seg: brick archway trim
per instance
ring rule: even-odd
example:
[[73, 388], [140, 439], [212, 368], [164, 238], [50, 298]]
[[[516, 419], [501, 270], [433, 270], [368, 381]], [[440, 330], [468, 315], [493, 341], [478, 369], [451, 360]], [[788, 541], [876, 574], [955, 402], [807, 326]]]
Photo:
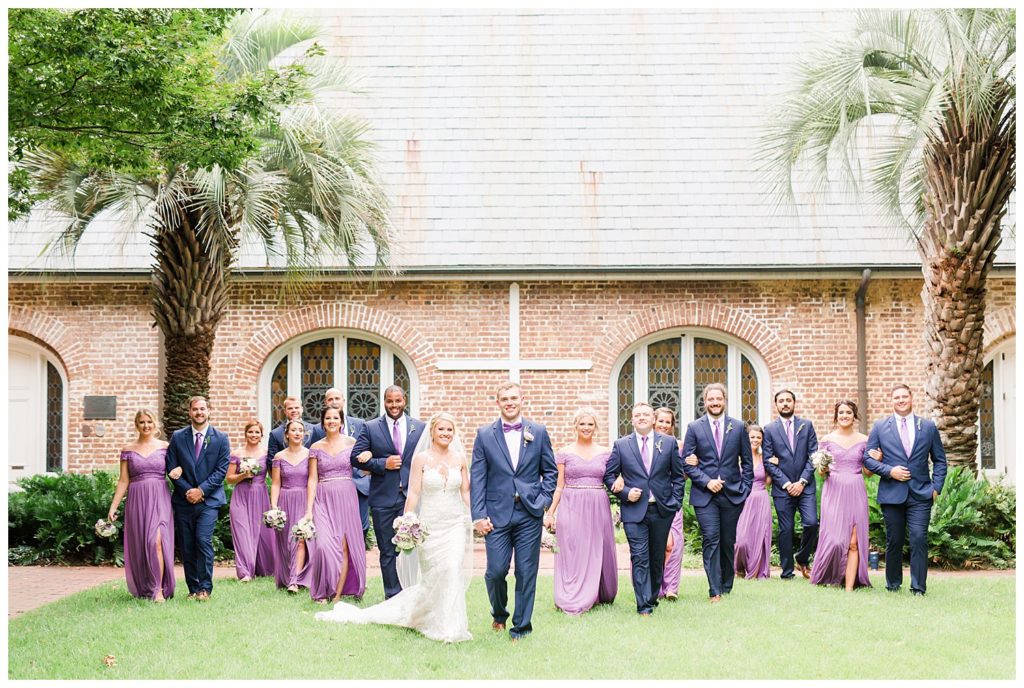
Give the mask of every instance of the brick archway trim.
[[411, 358], [422, 388], [435, 381], [437, 356], [432, 343], [419, 331], [400, 319], [384, 311], [353, 303], [336, 302], [310, 305], [274, 319], [261, 329], [255, 332], [243, 348], [230, 375], [230, 382], [246, 381], [254, 385], [268, 356], [276, 349], [298, 336], [321, 329], [348, 329], [361, 330], [392, 341]]
[[986, 316], [984, 324], [983, 343], [983, 352], [987, 354], [991, 349], [1009, 337], [1015, 335], [1015, 311], [1013, 306], [1006, 306]]
[[797, 378], [795, 364], [783, 340], [761, 321], [739, 310], [722, 305], [703, 302], [679, 302], [650, 307], [609, 327], [594, 356], [594, 372], [599, 375], [610, 376], [616, 360], [628, 348], [645, 337], [660, 331], [682, 327], [703, 327], [724, 332], [748, 343], [761, 355], [770, 372], [773, 385], [795, 383]]
[[76, 335], [58, 319], [24, 306], [10, 306], [8, 313], [8, 326], [9, 334], [15, 336], [27, 335], [30, 339], [48, 348], [57, 356], [64, 368], [70, 384], [72, 379], [81, 379], [87, 376], [89, 366], [86, 357], [87, 351], [82, 338]]

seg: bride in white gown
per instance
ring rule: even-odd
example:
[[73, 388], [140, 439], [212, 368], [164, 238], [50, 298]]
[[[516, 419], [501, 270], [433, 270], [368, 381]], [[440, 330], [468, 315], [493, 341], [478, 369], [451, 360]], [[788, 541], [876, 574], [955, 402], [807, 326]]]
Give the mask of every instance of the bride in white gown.
[[472, 574], [473, 548], [468, 470], [464, 448], [456, 434], [454, 418], [443, 411], [430, 419], [427, 431], [418, 443], [411, 467], [405, 513], [416, 511], [429, 532], [423, 544], [410, 553], [401, 553], [397, 559], [402, 592], [383, 602], [363, 609], [341, 601], [330, 611], [317, 613], [315, 619], [343, 623], [396, 625], [415, 629], [430, 639], [445, 642], [457, 642], [469, 640], [466, 594]]

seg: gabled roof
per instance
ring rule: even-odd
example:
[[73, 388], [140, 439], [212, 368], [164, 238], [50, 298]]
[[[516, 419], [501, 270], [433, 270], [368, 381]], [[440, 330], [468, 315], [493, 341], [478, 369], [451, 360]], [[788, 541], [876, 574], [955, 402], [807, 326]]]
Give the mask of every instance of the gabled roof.
[[[361, 80], [362, 96], [338, 96], [331, 103], [366, 117], [379, 147], [382, 175], [394, 205], [392, 218], [399, 241], [396, 265], [410, 274], [467, 270], [536, 272], [592, 270], [819, 269], [917, 266], [920, 260], [905, 236], [869, 214], [849, 192], [804, 196], [799, 207], [776, 213], [755, 170], [752, 153], [773, 99], [798, 58], [827, 31], [842, 31], [851, 15], [828, 11], [597, 11], [349, 10], [301, 11], [325, 28], [327, 52], [343, 57]], [[91, 228], [73, 260], [37, 255], [55, 227], [40, 215], [10, 228], [10, 271], [53, 269], [87, 272], [143, 272], [150, 263], [148, 239], [111, 219]], [[246, 245], [239, 267], [258, 270], [274, 266], [257, 246]], [[1006, 230], [996, 263], [1015, 263], [1015, 240]], [[1012, 207], [1004, 226], [1016, 223]]]

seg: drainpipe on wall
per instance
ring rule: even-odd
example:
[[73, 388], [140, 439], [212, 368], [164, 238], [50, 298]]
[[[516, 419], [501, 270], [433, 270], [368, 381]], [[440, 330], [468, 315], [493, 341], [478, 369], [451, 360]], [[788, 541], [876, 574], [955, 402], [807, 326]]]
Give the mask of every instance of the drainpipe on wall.
[[866, 359], [866, 294], [871, 276], [871, 269], [863, 269], [862, 280], [855, 295], [856, 311], [856, 321], [858, 396], [858, 404], [860, 411], [859, 428], [861, 433], [867, 433], [868, 428], [867, 413], [868, 397]]

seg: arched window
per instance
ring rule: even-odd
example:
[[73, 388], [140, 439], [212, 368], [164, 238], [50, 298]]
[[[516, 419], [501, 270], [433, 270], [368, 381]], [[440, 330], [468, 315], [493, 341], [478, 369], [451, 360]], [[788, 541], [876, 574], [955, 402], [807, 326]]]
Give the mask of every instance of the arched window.
[[676, 411], [680, 433], [686, 424], [704, 413], [702, 398], [704, 387], [713, 382], [725, 384], [728, 390], [727, 413], [748, 422], [756, 422], [769, 416], [769, 379], [767, 367], [753, 349], [742, 341], [717, 331], [703, 328], [689, 328], [661, 332], [643, 339], [623, 354], [613, 369], [610, 425], [621, 436], [632, 432], [631, 411], [635, 402], [646, 401], [655, 407], [666, 406]]
[[980, 399], [978, 457], [978, 468], [991, 477], [1005, 476], [1010, 483], [1015, 482], [1015, 337], [1002, 344], [990, 354], [983, 369]]
[[414, 416], [418, 402], [418, 381], [410, 359], [393, 344], [385, 340], [360, 332], [323, 330], [297, 337], [276, 350], [268, 357], [260, 376], [258, 413], [266, 427], [276, 427], [283, 419], [283, 401], [288, 395], [301, 399], [304, 419], [314, 423], [320, 417], [326, 390], [334, 386], [342, 391], [346, 399], [346, 414], [363, 419], [371, 419], [383, 414], [383, 390], [394, 383], [406, 390], [408, 402], [407, 411]]
[[45, 472], [60, 472], [66, 464], [65, 439], [67, 435], [67, 383], [62, 364], [50, 351], [26, 339], [9, 335], [8, 396], [9, 430], [8, 435], [9, 481]]

